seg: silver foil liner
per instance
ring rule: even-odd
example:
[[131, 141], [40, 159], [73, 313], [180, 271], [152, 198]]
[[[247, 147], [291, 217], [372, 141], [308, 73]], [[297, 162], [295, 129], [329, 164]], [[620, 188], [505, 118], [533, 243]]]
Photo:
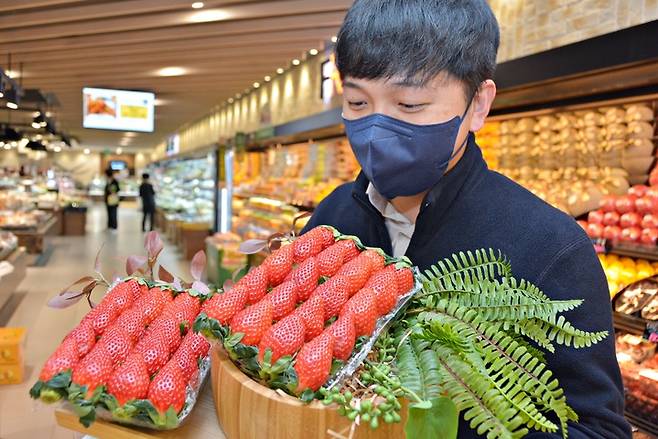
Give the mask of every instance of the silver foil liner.
[[352, 376], [372, 350], [378, 338], [382, 332], [386, 330], [399, 314], [406, 308], [412, 297], [420, 291], [422, 286], [419, 280], [419, 272], [417, 267], [413, 267], [415, 283], [413, 289], [399, 297], [395, 307], [387, 314], [379, 318], [377, 322], [373, 333], [361, 347], [358, 351], [354, 352], [343, 367], [338, 370], [323, 386], [329, 389], [341, 384], [344, 380]]

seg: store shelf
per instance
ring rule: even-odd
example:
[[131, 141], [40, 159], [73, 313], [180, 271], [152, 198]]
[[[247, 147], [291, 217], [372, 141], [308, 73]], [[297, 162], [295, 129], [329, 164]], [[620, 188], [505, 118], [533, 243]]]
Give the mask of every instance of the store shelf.
[[639, 429], [644, 432], [652, 435], [658, 438], [658, 425], [655, 424], [627, 410], [624, 413], [626, 418], [631, 424]]
[[635, 335], [644, 336], [646, 331], [647, 326], [647, 322], [643, 319], [636, 317], [628, 315], [622, 313], [614, 312], [613, 315], [613, 322], [615, 330], [630, 333]]

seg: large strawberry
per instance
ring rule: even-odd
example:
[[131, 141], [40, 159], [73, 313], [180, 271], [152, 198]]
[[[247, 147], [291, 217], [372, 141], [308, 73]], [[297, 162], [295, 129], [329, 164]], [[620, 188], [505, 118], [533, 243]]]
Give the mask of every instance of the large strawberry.
[[140, 355], [136, 354], [131, 354], [122, 365], [115, 369], [107, 383], [107, 391], [116, 398], [120, 406], [131, 400], [145, 398], [150, 384], [150, 377], [145, 363]]
[[324, 226], [320, 226], [313, 229], [318, 231], [317, 232], [320, 237], [320, 240], [322, 243], [323, 250], [334, 244], [335, 241], [334, 232], [331, 228]]
[[269, 285], [274, 286], [279, 285], [286, 277], [291, 272], [293, 263], [293, 245], [284, 245], [266, 258], [262, 265], [266, 270]]
[[260, 266], [249, 271], [236, 285], [236, 287], [240, 286], [246, 289], [248, 297], [247, 304], [254, 304], [260, 301], [264, 297], [267, 292], [268, 281], [268, 277], [264, 267]]
[[293, 313], [301, 318], [305, 328], [305, 340], [309, 341], [321, 334], [324, 328], [324, 307], [322, 299], [319, 295], [314, 295], [304, 303]]
[[296, 239], [293, 243], [293, 258], [296, 263], [301, 263], [311, 257], [318, 255], [323, 250], [325, 239], [323, 236], [323, 232], [319, 228], [315, 228]]
[[326, 381], [331, 370], [334, 339], [331, 333], [326, 332], [304, 345], [296, 358], [294, 368], [297, 374], [298, 379], [297, 392], [300, 393], [307, 389], [317, 391]]
[[183, 292], [178, 295], [171, 304], [167, 305], [163, 313], [172, 316], [179, 324], [186, 323], [186, 326], [191, 326], [199, 312], [201, 307], [199, 298], [190, 295], [190, 294]]
[[356, 332], [353, 317], [351, 313], [346, 313], [341, 316], [331, 325], [324, 331], [330, 331], [334, 338], [333, 357], [345, 361], [349, 358], [354, 348], [356, 337]]
[[164, 292], [157, 288], [153, 288], [147, 293], [141, 296], [140, 297], [133, 307], [141, 312], [144, 317], [144, 323], [147, 325], [153, 322], [159, 315], [166, 304], [165, 299]]
[[297, 301], [297, 286], [292, 282], [284, 282], [272, 290], [268, 296], [267, 296], [273, 307], [273, 319], [276, 321], [281, 319], [294, 311]]
[[378, 313], [382, 315], [386, 314], [392, 310], [397, 301], [398, 295], [397, 280], [394, 272], [385, 269], [377, 272], [370, 278], [366, 285], [375, 291]]
[[364, 250], [363, 255], [367, 256], [371, 259], [372, 271], [373, 273], [379, 271], [385, 267], [385, 259], [379, 251], [373, 249], [369, 249], [365, 251]]
[[120, 326], [114, 325], [107, 329], [101, 338], [98, 344], [103, 346], [107, 351], [111, 358], [114, 365], [118, 365], [126, 359], [133, 346], [131, 338], [124, 328]]
[[243, 310], [234, 317], [229, 325], [233, 333], [243, 333], [244, 335], [241, 341], [242, 344], [256, 346], [260, 341], [264, 333], [271, 327], [273, 318], [273, 312], [272, 305], [269, 300], [265, 299], [258, 303], [250, 306]]
[[345, 239], [337, 242], [345, 248], [344, 261], [346, 263], [350, 261], [359, 256], [360, 251], [356, 245], [355, 241], [351, 239]]
[[346, 277], [348, 282], [348, 292], [350, 296], [354, 294], [362, 288], [368, 280], [372, 271], [372, 263], [369, 256], [362, 254], [358, 256], [358, 257], [347, 263], [338, 271], [337, 275], [342, 275]]
[[341, 311], [341, 316], [347, 313], [351, 313], [354, 319], [354, 323], [357, 337], [364, 335], [368, 336], [372, 334], [379, 314], [377, 309], [375, 293], [371, 288], [364, 288], [352, 297], [345, 305]]
[[406, 293], [410, 291], [414, 286], [414, 278], [412, 270], [409, 268], [403, 268], [395, 271], [398, 290], [398, 294], [401, 295]]
[[85, 320], [90, 320], [93, 328], [96, 335], [102, 335], [105, 330], [110, 326], [119, 314], [115, 309], [112, 303], [104, 300], [88, 314]]
[[303, 345], [304, 341], [305, 328], [301, 318], [297, 315], [293, 314], [286, 317], [271, 327], [263, 336], [259, 345], [259, 358], [262, 362], [266, 349], [272, 350], [272, 356], [271, 360], [272, 364], [283, 356], [295, 354]]
[[324, 319], [327, 320], [339, 314], [340, 311], [349, 298], [348, 283], [346, 276], [338, 275], [331, 278], [317, 288], [313, 294], [314, 295], [319, 294], [322, 298], [324, 309]]
[[317, 268], [316, 259], [313, 257], [309, 257], [294, 270], [292, 274], [292, 282], [296, 285], [297, 289], [298, 300], [303, 301], [307, 300], [316, 287], [319, 279], [319, 273]]
[[78, 348], [73, 338], [67, 338], [62, 343], [48, 359], [40, 372], [39, 379], [44, 382], [49, 380], [59, 373], [73, 368], [78, 362]]
[[209, 353], [210, 345], [206, 339], [201, 335], [195, 332], [191, 331], [184, 337], [181, 348], [185, 347], [195, 354], [196, 358], [204, 357]]
[[170, 363], [173, 363], [180, 370], [185, 382], [188, 382], [198, 370], [197, 356], [196, 356], [189, 346], [181, 346], [171, 358]]
[[65, 338], [72, 338], [75, 342], [79, 358], [83, 357], [92, 349], [96, 342], [96, 336], [92, 324], [90, 320], [83, 320], [80, 324], [69, 333]]
[[148, 286], [144, 284], [144, 285], [138, 283], [136, 279], [131, 279], [125, 282], [127, 287], [131, 291], [133, 298], [133, 302], [137, 300], [142, 294], [148, 291]]
[[317, 257], [317, 262], [319, 274], [322, 276], [332, 276], [338, 272], [344, 262], [344, 256], [346, 252], [346, 246], [336, 243], [322, 251]]
[[181, 324], [178, 319], [169, 314], [167, 314], [158, 318], [149, 329], [149, 334], [161, 334], [164, 339], [167, 340], [169, 354], [175, 352], [178, 348], [181, 342], [181, 331], [180, 326]]
[[235, 315], [244, 308], [247, 303], [248, 295], [245, 286], [236, 286], [222, 294], [217, 294], [204, 303], [202, 310], [204, 312], [210, 317], [217, 320], [223, 325], [227, 325]]
[[135, 349], [135, 352], [142, 356], [147, 368], [149, 375], [151, 375], [163, 367], [167, 362], [169, 358], [169, 343], [160, 332], [153, 332], [139, 342]]
[[118, 315], [127, 309], [133, 304], [134, 300], [134, 294], [130, 286], [127, 282], [123, 282], [116, 285], [107, 295], [102, 302], [108, 301], [112, 304]]
[[147, 393], [147, 397], [160, 414], [164, 414], [172, 406], [176, 413], [180, 412], [185, 402], [186, 390], [186, 383], [180, 370], [172, 365], [164, 368], [157, 373], [150, 385]]
[[87, 398], [91, 395], [98, 386], [106, 383], [110, 377], [113, 369], [113, 361], [105, 346], [98, 343], [86, 357], [85, 357], [74, 367], [72, 375], [72, 382], [82, 386], [86, 386], [87, 390]]
[[119, 316], [115, 323], [116, 326], [119, 326], [124, 328], [130, 337], [133, 343], [140, 339], [145, 329], [145, 321], [146, 319], [141, 310], [134, 308], [129, 309]]

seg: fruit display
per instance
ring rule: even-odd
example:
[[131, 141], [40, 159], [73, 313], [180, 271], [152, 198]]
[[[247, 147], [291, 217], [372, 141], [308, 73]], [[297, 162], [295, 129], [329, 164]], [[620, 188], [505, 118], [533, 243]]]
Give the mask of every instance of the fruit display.
[[500, 127], [501, 123], [496, 121], [492, 121], [485, 124], [483, 128], [476, 133], [476, 142], [482, 151], [483, 157], [490, 169], [495, 170], [499, 169], [500, 139]]
[[280, 230], [292, 223], [295, 217], [299, 215], [299, 209], [291, 205], [280, 200], [262, 197], [253, 197], [245, 199], [236, 199], [233, 204], [234, 214], [232, 228], [236, 234], [245, 239], [264, 239], [273, 234], [276, 230]]
[[656, 354], [656, 343], [645, 340], [641, 337], [629, 334], [624, 334], [617, 337], [616, 347], [618, 360], [624, 384], [626, 400], [626, 410], [630, 411], [647, 422], [654, 425], [658, 424], [658, 354]]
[[634, 283], [627, 288], [616, 297], [614, 303], [614, 310], [619, 313], [634, 316], [649, 321], [658, 321], [658, 281], [654, 278], [650, 278]]
[[51, 215], [45, 211], [37, 210], [32, 210], [28, 212], [22, 211], [0, 211], [0, 228], [11, 230], [15, 230], [33, 228], [37, 227], [41, 223], [45, 222]]
[[606, 275], [611, 296], [613, 297], [623, 288], [635, 282], [658, 274], [658, 263], [640, 259], [635, 259], [627, 257], [622, 257], [612, 254], [599, 254], [599, 259]]
[[18, 244], [18, 239], [13, 233], [4, 231], [0, 231], [0, 260], [4, 259], [8, 255], [17, 248]]

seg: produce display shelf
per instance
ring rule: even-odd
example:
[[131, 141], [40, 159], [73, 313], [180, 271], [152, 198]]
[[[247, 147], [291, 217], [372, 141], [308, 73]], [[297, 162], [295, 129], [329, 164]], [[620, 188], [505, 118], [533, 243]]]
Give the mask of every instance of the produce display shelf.
[[644, 432], [654, 436], [658, 438], [658, 425], [654, 424], [647, 420], [627, 410], [624, 413], [627, 420], [634, 426]]
[[645, 333], [647, 326], [647, 322], [643, 319], [636, 317], [628, 315], [622, 313], [614, 312], [613, 317], [614, 328], [619, 331], [622, 331], [636, 335], [642, 336], [646, 334]]
[[26, 249], [23, 247], [16, 247], [7, 257], [2, 259], [12, 264], [14, 268], [13, 272], [7, 275], [0, 280], [0, 309], [6, 303], [15, 290], [25, 277], [26, 273], [27, 263]]
[[658, 261], [658, 247], [651, 247], [635, 245], [625, 244], [616, 244], [609, 247], [608, 253], [615, 254], [615, 255], [629, 257], [639, 259], [643, 259], [651, 261]]

